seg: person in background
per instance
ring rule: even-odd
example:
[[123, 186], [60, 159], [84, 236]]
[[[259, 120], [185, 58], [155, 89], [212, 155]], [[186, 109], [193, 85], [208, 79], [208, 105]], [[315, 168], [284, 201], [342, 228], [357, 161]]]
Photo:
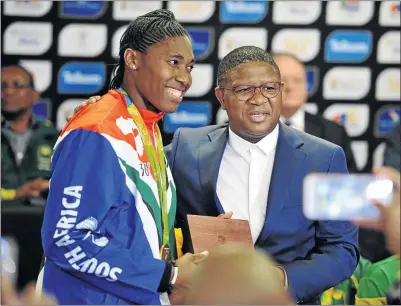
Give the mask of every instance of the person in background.
[[401, 125], [399, 122], [398, 125], [394, 127], [385, 140], [386, 146], [384, 154], [383, 165], [386, 166], [391, 167], [398, 170], [399, 171], [401, 171], [401, 141], [400, 137], [401, 133]]
[[175, 111], [192, 83], [191, 73], [194, 63], [194, 56], [191, 41], [187, 32], [170, 11], [161, 9], [140, 16], [130, 23], [120, 40], [119, 59], [109, 91], [98, 102], [78, 112], [64, 128], [57, 142], [52, 159], [53, 174], [42, 228], [42, 243], [45, 255], [43, 278], [43, 289], [56, 297], [60, 304], [161, 304], [180, 303], [180, 290], [184, 290], [187, 278], [208, 253], [184, 255], [176, 261], [174, 222], [176, 211], [176, 190], [169, 166], [165, 158], [158, 122], [164, 115]]
[[[400, 172], [393, 168], [387, 167], [380, 167], [373, 169], [373, 173], [378, 176], [389, 179], [393, 182], [394, 186], [393, 193], [393, 201], [391, 205], [385, 206], [380, 203], [374, 203], [381, 210], [381, 219], [378, 221], [369, 221], [355, 220], [353, 224], [360, 226], [383, 231], [386, 238], [387, 246], [388, 249], [399, 258], [401, 254], [401, 239], [400, 237], [401, 225], [400, 221], [401, 217], [400, 203], [401, 189], [401, 185]], [[401, 297], [400, 274], [399, 270], [396, 279], [387, 294], [386, 301], [387, 305], [399, 305], [401, 302]], [[385, 281], [391, 281], [387, 274]]]
[[44, 204], [47, 190], [51, 173], [50, 168], [52, 150], [59, 133], [49, 120], [41, 122], [35, 116], [32, 111], [33, 105], [39, 100], [39, 94], [34, 87], [33, 75], [20, 65], [2, 66], [1, 75], [1, 157], [1, 196], [3, 204], [13, 200], [29, 200], [37, 203]]
[[304, 64], [294, 55], [286, 53], [274, 53], [273, 56], [280, 70], [282, 80], [285, 84], [283, 91], [281, 118], [282, 122], [295, 128], [338, 145], [343, 148], [346, 156], [348, 171], [351, 173], [358, 172], [351, 147], [351, 141], [346, 132], [344, 127], [332, 121], [327, 119], [320, 115], [315, 115], [305, 111], [303, 107], [308, 98], [306, 72]]
[[[361, 254], [373, 262], [380, 262], [387, 258], [391, 256], [391, 252], [385, 247], [386, 242], [383, 232], [377, 231], [373, 229], [367, 228], [360, 228], [360, 250]], [[385, 149], [383, 159], [383, 166], [391, 167], [401, 172], [400, 158], [401, 152], [401, 141], [400, 137], [401, 131], [401, 125], [397, 124], [390, 132], [385, 139]]]
[[210, 252], [208, 259], [203, 262], [191, 277], [189, 281], [189, 289], [184, 299], [184, 304], [189, 305], [286, 305], [293, 304], [287, 292], [282, 286], [280, 276], [275, 268], [276, 264], [269, 255], [262, 251], [239, 244], [229, 244], [220, 246]]

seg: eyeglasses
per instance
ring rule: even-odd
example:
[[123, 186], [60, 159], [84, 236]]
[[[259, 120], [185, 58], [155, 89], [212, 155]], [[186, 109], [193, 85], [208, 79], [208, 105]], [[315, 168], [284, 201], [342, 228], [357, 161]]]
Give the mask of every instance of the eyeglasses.
[[281, 90], [282, 86], [283, 83], [279, 82], [270, 82], [264, 84], [260, 86], [246, 86], [244, 85], [238, 86], [231, 88], [219, 88], [221, 89], [233, 91], [236, 98], [241, 101], [247, 101], [253, 98], [254, 94], [255, 96], [256, 89], [259, 89], [263, 96], [267, 98], [273, 98], [277, 96]]
[[19, 89], [26, 89], [31, 88], [31, 86], [30, 84], [26, 84], [22, 82], [18, 81], [14, 81], [10, 83], [12, 84], [8, 84], [7, 82], [2, 82], [1, 85], [1, 89], [4, 90], [8, 88]]

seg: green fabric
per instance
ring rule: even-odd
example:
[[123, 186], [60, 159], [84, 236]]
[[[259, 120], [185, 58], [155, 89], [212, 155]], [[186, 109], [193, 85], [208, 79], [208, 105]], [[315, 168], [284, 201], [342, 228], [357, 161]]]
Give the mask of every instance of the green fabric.
[[348, 305], [352, 304], [353, 298], [353, 294], [358, 288], [360, 280], [372, 264], [370, 261], [360, 256], [360, 261], [353, 274], [351, 278], [345, 280], [339, 284], [332, 288], [324, 292], [321, 297], [321, 301], [322, 305]]
[[366, 271], [366, 272], [362, 279], [361, 279], [357, 293], [358, 298], [380, 298], [386, 296], [391, 286], [395, 281], [397, 277], [400, 270], [400, 260], [398, 256], [391, 256], [391, 257], [371, 265]]
[[51, 175], [50, 162], [53, 147], [58, 137], [59, 133], [53, 126], [50, 121], [44, 120], [33, 127], [33, 132], [26, 149], [25, 154], [20, 166], [16, 164], [14, 153], [7, 138], [2, 135], [1, 140], [1, 186], [5, 189], [17, 189], [29, 181], [40, 177], [45, 179], [49, 179]]

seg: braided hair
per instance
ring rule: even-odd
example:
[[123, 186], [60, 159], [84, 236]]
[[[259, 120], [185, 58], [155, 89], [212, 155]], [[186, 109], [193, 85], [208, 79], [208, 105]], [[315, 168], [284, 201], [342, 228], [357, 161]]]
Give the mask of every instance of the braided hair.
[[111, 81], [110, 88], [115, 89], [119, 88], [122, 84], [124, 76], [124, 65], [125, 67], [124, 57], [125, 49], [130, 48], [145, 54], [147, 53], [148, 49], [161, 41], [167, 37], [190, 36], [184, 28], [175, 18], [174, 14], [170, 11], [165, 9], [159, 9], [138, 17], [135, 21], [131, 22], [126, 30], [123, 34], [120, 40], [119, 57], [119, 62], [115, 67], [113, 73], [114, 76]]

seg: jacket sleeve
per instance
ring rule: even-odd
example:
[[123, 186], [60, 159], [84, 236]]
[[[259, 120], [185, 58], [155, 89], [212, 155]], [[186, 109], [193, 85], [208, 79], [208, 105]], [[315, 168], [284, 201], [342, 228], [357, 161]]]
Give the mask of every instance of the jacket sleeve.
[[[74, 130], [58, 144], [52, 161], [53, 173], [42, 229], [42, 242], [47, 261], [82, 280], [108, 293], [123, 299], [140, 304], [160, 304], [159, 293], [167, 290], [171, 272], [171, 264], [153, 257], [147, 239], [134, 240], [132, 244], [137, 244], [137, 252], [130, 251], [118, 238], [123, 234], [111, 232], [114, 227], [103, 225], [108, 222], [116, 223], [126, 220], [126, 209], [120, 208], [135, 204], [134, 194], [128, 204], [123, 194], [126, 183], [126, 178], [116, 154], [111, 145], [105, 137], [97, 133], [84, 130]], [[126, 224], [128, 235], [135, 230], [142, 230], [143, 225]]]
[[[306, 260], [299, 260], [289, 263], [280, 265], [287, 273], [289, 289], [294, 299], [299, 303], [315, 297], [330, 288], [340, 283], [351, 276], [357, 266], [359, 260], [358, 241], [358, 228], [354, 226], [349, 222], [337, 221], [321, 221], [316, 223], [316, 247]], [[328, 172], [331, 173], [337, 172], [342, 173], [347, 173], [346, 161], [344, 152], [341, 148], [337, 148], [334, 152]]]

